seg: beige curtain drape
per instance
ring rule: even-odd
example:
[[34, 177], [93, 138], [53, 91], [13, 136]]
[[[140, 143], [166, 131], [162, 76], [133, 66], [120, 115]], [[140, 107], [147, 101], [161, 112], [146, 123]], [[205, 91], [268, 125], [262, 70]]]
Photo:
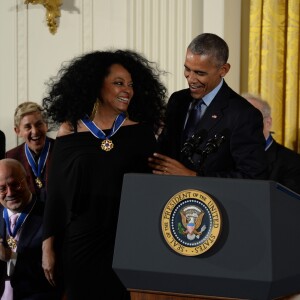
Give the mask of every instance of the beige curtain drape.
[[251, 0], [250, 5], [249, 59], [248, 84], [248, 91], [252, 93], [259, 94], [264, 100], [268, 101], [272, 109], [274, 138], [280, 143], [291, 149], [300, 153], [300, 65], [300, 34], [299, 32], [300, 0]]

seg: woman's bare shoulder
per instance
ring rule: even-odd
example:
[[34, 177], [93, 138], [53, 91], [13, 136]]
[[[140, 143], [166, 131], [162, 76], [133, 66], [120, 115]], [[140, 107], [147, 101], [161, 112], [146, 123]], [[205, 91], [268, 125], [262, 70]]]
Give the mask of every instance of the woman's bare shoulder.
[[57, 133], [57, 137], [63, 136], [67, 135], [72, 134], [74, 133], [74, 129], [72, 125], [70, 123], [66, 122], [61, 124]]
[[139, 123], [134, 121], [133, 121], [127, 118], [124, 123], [124, 126], [129, 125], [134, 125]]

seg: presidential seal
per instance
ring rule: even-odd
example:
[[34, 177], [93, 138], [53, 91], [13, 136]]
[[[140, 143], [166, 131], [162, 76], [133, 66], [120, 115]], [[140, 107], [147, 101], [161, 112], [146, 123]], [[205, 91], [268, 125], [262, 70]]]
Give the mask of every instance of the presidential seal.
[[209, 250], [216, 242], [219, 236], [222, 223], [221, 213], [216, 202], [208, 195], [200, 190], [188, 189], [179, 192], [172, 197], [166, 204], [163, 210], [161, 220], [161, 227], [164, 239], [171, 248], [176, 252], [185, 256], [195, 256], [200, 255]]

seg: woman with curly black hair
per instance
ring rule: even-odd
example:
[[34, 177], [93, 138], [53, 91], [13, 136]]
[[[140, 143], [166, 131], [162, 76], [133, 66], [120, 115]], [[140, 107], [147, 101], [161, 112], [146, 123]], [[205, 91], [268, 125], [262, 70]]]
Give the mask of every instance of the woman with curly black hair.
[[55, 285], [57, 267], [61, 257], [67, 300], [98, 299], [129, 299], [129, 294], [112, 269], [112, 263], [123, 175], [131, 172], [140, 173], [151, 172], [148, 166], [147, 158], [156, 150], [156, 137], [163, 121], [167, 91], [160, 79], [161, 72], [157, 66], [138, 53], [130, 50], [94, 51], [76, 58], [67, 65], [63, 65], [56, 78], [52, 78], [49, 83], [49, 95], [42, 100], [50, 121], [60, 125], [54, 147], [48, 182], [48, 193], [44, 221], [43, 266], [46, 277], [51, 284]]

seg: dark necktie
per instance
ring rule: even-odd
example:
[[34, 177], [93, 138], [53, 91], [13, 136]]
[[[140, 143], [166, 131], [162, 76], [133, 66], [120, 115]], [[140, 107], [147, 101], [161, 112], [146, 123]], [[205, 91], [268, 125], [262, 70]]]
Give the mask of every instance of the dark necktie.
[[198, 123], [201, 117], [201, 105], [205, 103], [204, 102], [202, 99], [195, 99], [193, 103], [192, 104], [189, 114], [183, 133], [183, 140], [184, 142], [194, 134]]

